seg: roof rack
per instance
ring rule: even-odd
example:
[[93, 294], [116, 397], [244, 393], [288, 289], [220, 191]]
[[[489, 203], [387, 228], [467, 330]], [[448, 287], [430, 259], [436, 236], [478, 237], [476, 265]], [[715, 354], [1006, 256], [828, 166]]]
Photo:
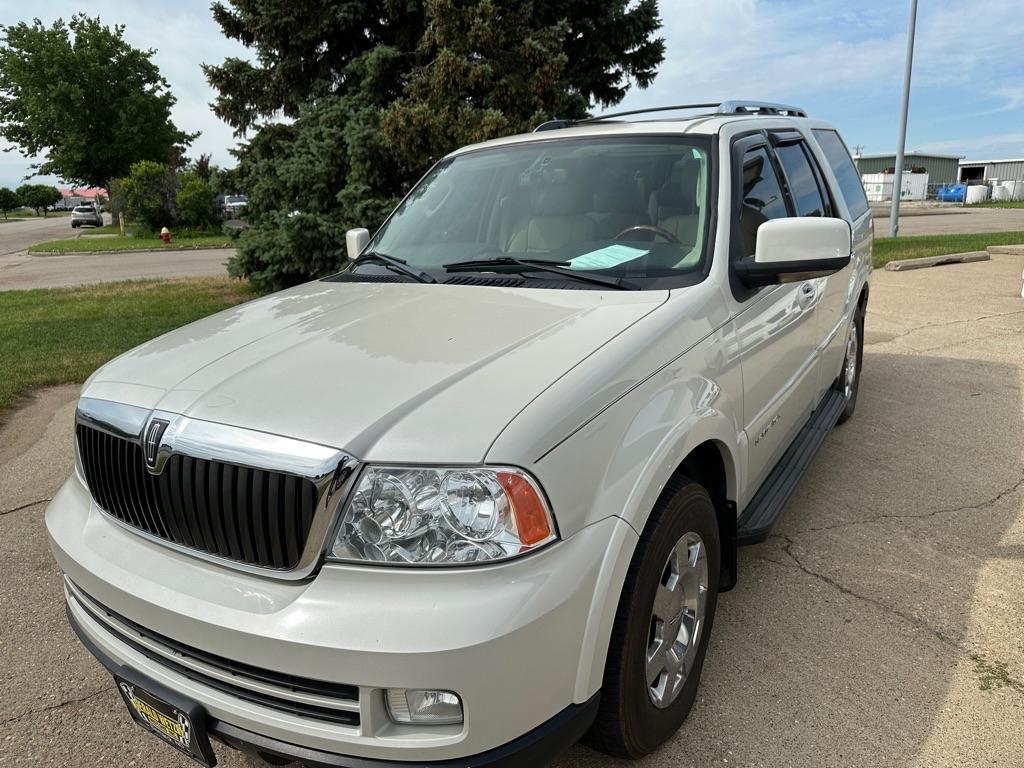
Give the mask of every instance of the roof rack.
[[535, 132], [558, 129], [620, 118], [630, 116], [663, 112], [698, 109], [713, 109], [715, 114], [728, 115], [749, 114], [797, 117], [807, 117], [806, 111], [798, 107], [775, 103], [739, 100], [728, 101], [685, 104], [674, 105], [617, 112], [576, 120], [556, 119], [547, 121], [535, 127]]

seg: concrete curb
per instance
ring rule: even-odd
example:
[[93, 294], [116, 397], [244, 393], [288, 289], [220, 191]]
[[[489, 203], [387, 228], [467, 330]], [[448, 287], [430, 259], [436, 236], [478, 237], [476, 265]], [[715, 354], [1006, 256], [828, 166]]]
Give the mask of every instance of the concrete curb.
[[1019, 255], [1024, 256], [1024, 244], [1018, 245], [988, 246], [986, 249], [989, 254], [1014, 255]]
[[34, 257], [75, 256], [145, 253], [196, 251], [227, 250], [234, 251], [235, 247], [231, 245], [215, 246], [208, 245], [206, 246], [192, 246], [155, 248], [100, 250], [79, 251], [39, 252], [27, 251], [28, 255]]
[[888, 262], [885, 266], [886, 271], [904, 271], [948, 264], [976, 262], [990, 260], [991, 256], [987, 251], [976, 251], [963, 253], [951, 254]]

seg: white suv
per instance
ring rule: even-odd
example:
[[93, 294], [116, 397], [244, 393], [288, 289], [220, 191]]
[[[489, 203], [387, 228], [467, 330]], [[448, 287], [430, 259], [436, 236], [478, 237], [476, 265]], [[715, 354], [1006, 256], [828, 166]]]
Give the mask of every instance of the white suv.
[[539, 765], [584, 734], [593, 746], [628, 759], [648, 754], [672, 736], [693, 705], [719, 595], [737, 583], [737, 546], [765, 539], [830, 428], [853, 413], [858, 386], [874, 227], [857, 173], [836, 130], [790, 106], [734, 102], [696, 107], [686, 119], [593, 119], [461, 149], [436, 164], [369, 241], [366, 229], [349, 232], [351, 262], [343, 272], [232, 309], [155, 339], [105, 365], [85, 383], [77, 414], [77, 469], [50, 505], [45, 520], [63, 574], [69, 621], [85, 645], [113, 672], [134, 719], [206, 765], [215, 761], [210, 739], [278, 761], [359, 768]]

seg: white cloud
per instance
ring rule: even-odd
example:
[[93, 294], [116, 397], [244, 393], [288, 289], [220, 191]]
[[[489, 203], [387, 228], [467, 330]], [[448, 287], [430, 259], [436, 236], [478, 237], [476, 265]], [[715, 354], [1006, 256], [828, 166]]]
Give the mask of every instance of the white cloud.
[[955, 151], [965, 153], [968, 159], [986, 159], [1017, 158], [1024, 157], [1024, 131], [1002, 133], [974, 136], [967, 136], [926, 143], [917, 148], [922, 151], [947, 152]]

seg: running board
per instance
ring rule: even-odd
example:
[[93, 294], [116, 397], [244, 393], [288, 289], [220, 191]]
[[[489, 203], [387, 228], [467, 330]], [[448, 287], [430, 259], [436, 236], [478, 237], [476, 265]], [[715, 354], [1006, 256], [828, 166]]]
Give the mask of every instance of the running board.
[[846, 405], [846, 397], [841, 393], [831, 388], [768, 476], [738, 520], [737, 544], [742, 546], [759, 543], [765, 540], [780, 517], [795, 489]]

